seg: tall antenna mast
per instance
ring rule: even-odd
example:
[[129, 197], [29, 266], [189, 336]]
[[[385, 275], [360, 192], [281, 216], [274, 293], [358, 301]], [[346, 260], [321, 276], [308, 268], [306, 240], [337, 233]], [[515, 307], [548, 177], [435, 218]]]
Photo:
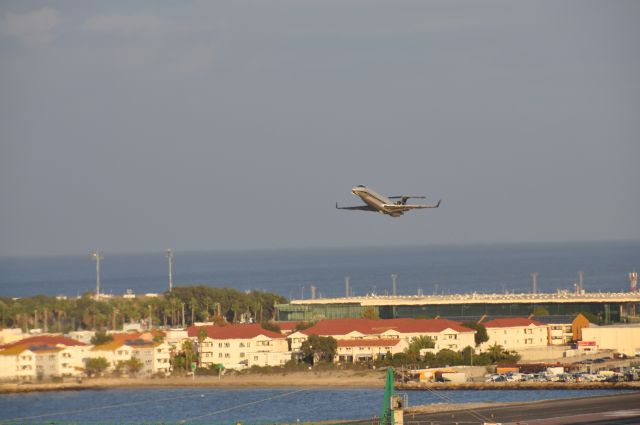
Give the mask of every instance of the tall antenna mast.
[[578, 271], [579, 279], [579, 293], [581, 294], [584, 292], [583, 279], [584, 272], [582, 271]]
[[351, 293], [350, 282], [350, 276], [346, 275], [348, 276], [345, 276], [345, 297], [350, 297]]
[[316, 299], [316, 289], [317, 289], [315, 285], [311, 284], [310, 286], [311, 294], [311, 299]]
[[638, 278], [638, 273], [634, 271], [630, 273], [629, 272], [630, 288], [630, 292], [638, 292], [638, 286], [637, 288]]
[[537, 278], [538, 274], [537, 272], [533, 272], [532, 274], [531, 272], [532, 282], [532, 292], [533, 294], [537, 294]]
[[395, 296], [397, 295], [397, 274], [393, 273], [395, 274], [391, 274], [392, 282], [392, 295]]
[[93, 260], [96, 261], [96, 300], [100, 298], [100, 263], [103, 258], [103, 254], [104, 253], [97, 249], [90, 254], [90, 255]]
[[173, 283], [172, 274], [172, 261], [173, 255], [172, 250], [168, 248], [168, 249], [165, 250], [165, 255], [168, 259], [168, 270], [169, 288], [169, 292], [172, 292]]

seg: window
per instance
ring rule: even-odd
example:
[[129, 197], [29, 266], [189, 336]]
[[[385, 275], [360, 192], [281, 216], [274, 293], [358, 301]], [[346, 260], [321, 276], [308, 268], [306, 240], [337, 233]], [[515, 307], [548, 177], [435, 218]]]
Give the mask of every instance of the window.
[[230, 354], [229, 353], [225, 353], [225, 356], [223, 357], [228, 358], [230, 357]]
[[244, 348], [245, 346], [243, 342], [240, 342], [239, 345], [240, 348]]
[[219, 353], [219, 356], [217, 357], [221, 358], [222, 357], [222, 353]]
[[254, 361], [258, 361], [259, 359], [259, 357], [258, 356], [254, 356]]
[[227, 349], [228, 348], [230, 347], [230, 343], [226, 342], [228, 343], [224, 343], [224, 345]]
[[245, 353], [241, 352], [240, 354], [240, 358], [244, 358], [245, 357]]
[[221, 348], [223, 347], [223, 344], [221, 343], [218, 344], [220, 349]]

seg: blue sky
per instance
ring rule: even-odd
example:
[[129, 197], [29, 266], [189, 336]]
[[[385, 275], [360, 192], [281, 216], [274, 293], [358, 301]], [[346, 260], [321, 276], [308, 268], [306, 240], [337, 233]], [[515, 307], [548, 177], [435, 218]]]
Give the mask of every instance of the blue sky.
[[[93, 1], [5, 1], [0, 4], [0, 213], [0, 256], [84, 253], [97, 247], [107, 252], [271, 248], [626, 239], [640, 239], [640, 158], [640, 3], [632, 1], [453, 2], [449, 1], [281, 1], [104, 2]], [[358, 205], [349, 189], [363, 183], [387, 195], [427, 195], [427, 202], [445, 199], [439, 210], [418, 211], [396, 219], [371, 213], [336, 211], [333, 204]]]

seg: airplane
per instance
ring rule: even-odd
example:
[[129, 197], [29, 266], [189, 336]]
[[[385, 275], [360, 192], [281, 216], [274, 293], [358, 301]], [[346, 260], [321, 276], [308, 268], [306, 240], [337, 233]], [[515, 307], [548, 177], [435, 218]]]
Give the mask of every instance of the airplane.
[[[415, 209], [436, 208], [440, 207], [441, 199], [434, 205], [418, 205], [406, 204], [407, 200], [412, 198], [425, 199], [425, 196], [409, 196], [405, 195], [397, 196], [385, 197], [372, 190], [363, 185], [358, 185], [351, 190], [353, 194], [361, 198], [366, 205], [362, 206], [344, 207], [339, 207], [336, 202], [336, 209], [366, 211], [371, 211], [389, 215], [392, 217], [399, 217], [405, 212]], [[400, 199], [396, 202], [390, 201], [392, 199]]]

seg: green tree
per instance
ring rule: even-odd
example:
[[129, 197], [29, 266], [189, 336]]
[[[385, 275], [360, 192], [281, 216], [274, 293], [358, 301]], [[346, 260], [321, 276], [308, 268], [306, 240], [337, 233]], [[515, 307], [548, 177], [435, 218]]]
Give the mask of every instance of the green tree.
[[314, 365], [318, 362], [326, 361], [327, 362], [332, 362], [337, 348], [337, 341], [332, 337], [324, 337], [312, 334], [301, 344], [301, 351], [303, 356], [303, 360], [307, 363]]
[[315, 325], [315, 322], [300, 322], [296, 324], [294, 328], [294, 332], [305, 330]]
[[203, 344], [204, 340], [208, 337], [207, 331], [206, 330], [201, 328], [198, 332], [197, 338], [198, 342], [198, 365], [202, 365], [202, 358]]
[[441, 349], [436, 355], [436, 361], [439, 366], [450, 366], [459, 365], [463, 363], [463, 359], [461, 353], [448, 349]]
[[417, 361], [420, 357], [420, 350], [423, 349], [434, 348], [435, 344], [433, 340], [426, 336], [419, 336], [413, 338], [405, 352], [412, 361]]
[[488, 354], [492, 362], [495, 363], [499, 361], [501, 359], [504, 348], [500, 345], [496, 343], [495, 343], [489, 347], [487, 351]]
[[281, 329], [280, 328], [276, 323], [272, 322], [262, 322], [261, 325], [262, 328], [266, 330], [278, 333], [281, 333]]
[[463, 350], [461, 354], [465, 365], [472, 365], [474, 364], [475, 356], [475, 351], [473, 347], [469, 346], [468, 346], [463, 349]]
[[497, 363], [499, 362], [511, 364], [512, 363], [517, 363], [522, 357], [516, 352], [507, 351], [501, 346], [497, 344], [490, 346], [487, 353], [492, 363]]
[[95, 358], [87, 358], [85, 361], [85, 373], [90, 377], [98, 375], [102, 373], [109, 367], [109, 363], [106, 358], [102, 357], [97, 357]]
[[184, 340], [181, 347], [184, 354], [185, 360], [185, 366], [187, 370], [190, 368], [195, 356], [194, 355], [194, 349], [193, 342], [190, 340]]
[[90, 341], [92, 345], [99, 345], [108, 343], [113, 341], [113, 336], [108, 334], [107, 334], [105, 330], [98, 330], [91, 339]]
[[533, 315], [536, 316], [549, 316], [550, 314], [548, 309], [542, 306], [535, 306], [532, 312]]
[[489, 340], [489, 337], [485, 326], [479, 323], [471, 322], [463, 322], [462, 325], [467, 328], [475, 330], [476, 332], [474, 336], [475, 345], [478, 346], [483, 343]]
[[127, 371], [130, 375], [135, 376], [143, 367], [143, 363], [138, 358], [134, 357], [132, 357], [132, 358], [126, 361], [126, 367]]

